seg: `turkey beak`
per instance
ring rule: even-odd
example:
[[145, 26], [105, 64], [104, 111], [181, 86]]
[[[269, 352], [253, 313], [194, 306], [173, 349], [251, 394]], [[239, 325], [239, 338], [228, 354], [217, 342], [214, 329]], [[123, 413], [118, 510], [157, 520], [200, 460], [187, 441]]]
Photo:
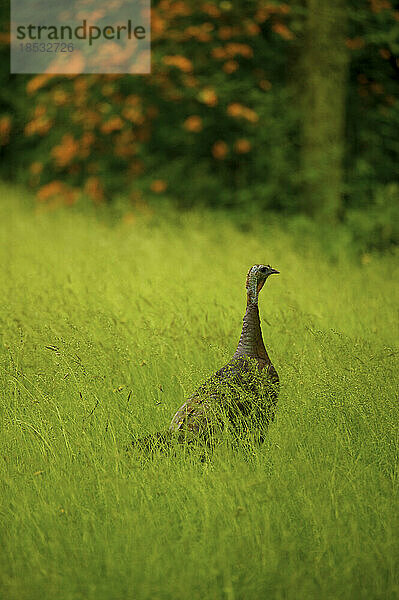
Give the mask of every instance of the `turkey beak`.
[[268, 275], [269, 273], [269, 275], [274, 274], [279, 274], [281, 273], [277, 270], [272, 268], [269, 271]]

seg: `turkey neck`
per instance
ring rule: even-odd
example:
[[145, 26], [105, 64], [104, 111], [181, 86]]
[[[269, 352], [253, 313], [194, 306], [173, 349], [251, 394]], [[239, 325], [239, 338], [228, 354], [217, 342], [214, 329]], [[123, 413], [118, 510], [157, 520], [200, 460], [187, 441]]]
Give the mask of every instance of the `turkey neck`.
[[257, 301], [252, 301], [248, 298], [246, 310], [243, 320], [243, 326], [238, 346], [233, 358], [237, 358], [246, 356], [250, 358], [262, 358], [269, 362], [269, 358], [264, 345], [260, 323], [259, 310]]

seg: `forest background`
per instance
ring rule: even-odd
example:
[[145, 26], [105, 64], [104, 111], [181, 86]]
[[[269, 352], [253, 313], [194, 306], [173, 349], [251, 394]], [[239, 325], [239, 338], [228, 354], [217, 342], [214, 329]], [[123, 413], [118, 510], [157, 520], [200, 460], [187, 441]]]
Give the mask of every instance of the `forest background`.
[[248, 222], [260, 213], [299, 217], [299, 222], [335, 225], [339, 222], [360, 251], [383, 250], [399, 242], [399, 187], [398, 183], [399, 143], [399, 4], [385, 0], [352, 0], [327, 3], [322, 0], [293, 0], [289, 2], [156, 0], [152, 4], [152, 73], [148, 75], [9, 75], [9, 2], [1, 3], [0, 177], [30, 187], [41, 205], [109, 206], [113, 213], [133, 222], [137, 214], [158, 212], [171, 205], [181, 210], [197, 207], [226, 210], [240, 222]]

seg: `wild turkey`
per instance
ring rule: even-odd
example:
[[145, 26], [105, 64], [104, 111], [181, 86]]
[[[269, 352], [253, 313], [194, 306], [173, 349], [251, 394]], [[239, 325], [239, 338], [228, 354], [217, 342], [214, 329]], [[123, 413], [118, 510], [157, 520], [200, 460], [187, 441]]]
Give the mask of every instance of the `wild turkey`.
[[177, 411], [166, 434], [156, 434], [137, 441], [134, 445], [148, 448], [169, 443], [172, 438], [186, 442], [201, 441], [211, 442], [216, 439], [219, 432], [227, 427], [236, 435], [256, 431], [259, 439], [263, 439], [263, 433], [268, 425], [274, 418], [278, 392], [279, 378], [266, 350], [262, 336], [258, 304], [258, 295], [270, 275], [280, 273], [269, 265], [256, 264], [249, 269], [246, 280], [247, 303], [242, 330], [238, 346], [230, 361], [199, 388]]
[[269, 265], [261, 265], [257, 264], [249, 269], [246, 280], [247, 304], [242, 330], [238, 346], [231, 360], [195, 392], [182, 406], [173, 417], [169, 431], [178, 435], [179, 439], [186, 439], [190, 441], [197, 436], [209, 438], [222, 426], [231, 425], [234, 431], [248, 431], [260, 425], [263, 430], [274, 418], [277, 399], [279, 378], [266, 350], [262, 336], [258, 304], [258, 296], [269, 275], [280, 273]]

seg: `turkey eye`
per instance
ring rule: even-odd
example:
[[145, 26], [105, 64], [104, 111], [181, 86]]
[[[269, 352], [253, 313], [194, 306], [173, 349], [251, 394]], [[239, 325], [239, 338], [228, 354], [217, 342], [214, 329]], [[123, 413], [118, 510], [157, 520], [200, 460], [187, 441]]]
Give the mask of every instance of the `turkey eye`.
[[260, 271], [263, 273], [266, 273], [267, 271], [267, 267], [261, 267]]

